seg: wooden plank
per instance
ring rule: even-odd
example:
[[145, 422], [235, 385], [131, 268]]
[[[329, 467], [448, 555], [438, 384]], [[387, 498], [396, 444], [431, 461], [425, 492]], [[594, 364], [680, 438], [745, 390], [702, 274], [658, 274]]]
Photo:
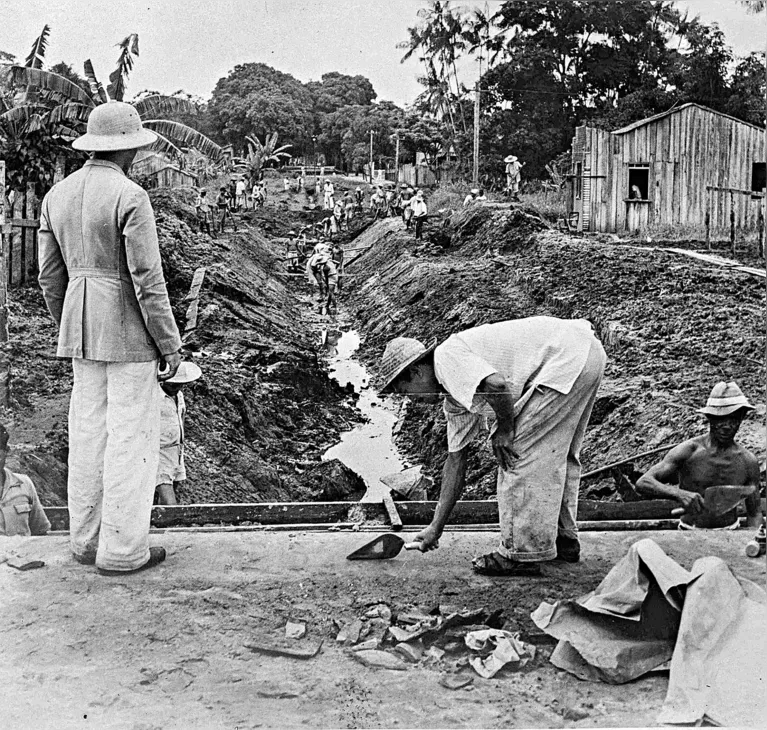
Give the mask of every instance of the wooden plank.
[[[240, 503], [155, 506], [152, 511], [152, 525], [156, 527], [221, 525], [234, 525], [248, 522], [264, 525], [284, 525], [346, 523], [350, 521], [349, 512], [352, 508], [356, 519], [377, 520], [383, 525], [388, 524], [388, 515], [382, 503], [332, 502], [308, 502], [304, 503]], [[646, 500], [628, 503], [581, 500], [578, 507], [578, 521], [668, 519], [672, 510], [679, 504], [672, 500]], [[498, 523], [498, 502], [488, 500], [468, 501], [457, 502], [450, 519], [450, 525], [466, 525]], [[397, 508], [403, 525], [424, 525], [430, 523], [437, 503], [433, 501], [420, 502], [397, 502]], [[46, 507], [45, 511], [54, 530], [68, 530], [68, 510], [62, 507]]]
[[31, 228], [36, 229], [40, 227], [40, 222], [38, 219], [20, 218], [14, 218], [10, 220], [10, 225], [15, 228]]
[[[8, 283], [12, 285], [22, 282], [23, 260], [23, 246], [22, 229], [16, 229], [11, 232], [9, 248], [9, 260]], [[24, 219], [24, 194], [19, 190], [15, 191], [12, 212], [12, 218]]]

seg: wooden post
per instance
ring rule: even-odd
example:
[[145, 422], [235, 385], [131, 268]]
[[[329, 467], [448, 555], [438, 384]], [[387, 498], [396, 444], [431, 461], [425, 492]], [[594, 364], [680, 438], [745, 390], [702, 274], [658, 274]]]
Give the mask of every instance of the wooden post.
[[7, 352], [7, 344], [9, 337], [8, 327], [7, 296], [8, 275], [6, 254], [10, 240], [10, 224], [6, 209], [6, 175], [5, 162], [0, 159], [0, 406], [7, 408], [9, 401], [10, 365]]
[[731, 255], [735, 256], [735, 221], [734, 198], [734, 194], [730, 191], [730, 241]]
[[[31, 226], [25, 226], [22, 230], [22, 244], [25, 251], [24, 258], [25, 265], [22, 271], [22, 283], [27, 284], [35, 278], [37, 273], [37, 229]], [[25, 218], [27, 222], [32, 221], [37, 219], [37, 199], [34, 183], [28, 182], [26, 188], [25, 211]]]
[[480, 80], [478, 79], [475, 86], [474, 124], [473, 145], [473, 162], [472, 183], [474, 187], [478, 187], [479, 181], [479, 135], [480, 113]]
[[762, 210], [761, 201], [760, 203], [757, 218], [758, 242], [760, 257], [764, 258], [765, 246], [765, 219]]
[[709, 252], [711, 250], [710, 231], [710, 210], [707, 208], [705, 215], [706, 243], [706, 247]]

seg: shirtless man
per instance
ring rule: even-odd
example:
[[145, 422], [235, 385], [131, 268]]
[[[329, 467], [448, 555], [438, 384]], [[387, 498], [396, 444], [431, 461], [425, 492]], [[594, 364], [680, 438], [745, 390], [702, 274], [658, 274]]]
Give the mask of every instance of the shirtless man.
[[692, 438], [673, 448], [661, 462], [651, 467], [637, 482], [638, 490], [677, 500], [686, 509], [680, 520], [680, 528], [700, 527], [713, 528], [738, 526], [735, 508], [716, 518], [705, 512], [703, 497], [706, 487], [727, 485], [756, 485], [757, 491], [746, 499], [748, 527], [758, 527], [761, 521], [758, 490], [759, 482], [759, 465], [755, 455], [734, 441], [742, 421], [750, 410], [754, 410], [736, 383], [719, 382], [713, 387], [705, 408], [697, 411], [707, 416], [710, 433]]

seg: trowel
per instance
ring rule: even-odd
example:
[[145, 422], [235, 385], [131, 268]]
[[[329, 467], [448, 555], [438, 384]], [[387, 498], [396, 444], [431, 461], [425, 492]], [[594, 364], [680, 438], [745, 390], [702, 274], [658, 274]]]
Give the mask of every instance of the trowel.
[[[714, 486], [706, 488], [703, 495], [705, 513], [711, 517], [718, 517], [735, 508], [739, 504], [740, 500], [753, 494], [756, 489], [756, 485], [741, 485], [737, 486], [727, 485], [722, 486]], [[685, 513], [686, 509], [681, 507], [671, 510], [671, 516], [679, 516]]]
[[356, 550], [347, 556], [347, 560], [381, 560], [390, 559], [398, 555], [403, 547], [407, 550], [421, 550], [421, 542], [407, 542], [399, 536], [389, 533], [387, 533], [376, 538], [370, 542]]

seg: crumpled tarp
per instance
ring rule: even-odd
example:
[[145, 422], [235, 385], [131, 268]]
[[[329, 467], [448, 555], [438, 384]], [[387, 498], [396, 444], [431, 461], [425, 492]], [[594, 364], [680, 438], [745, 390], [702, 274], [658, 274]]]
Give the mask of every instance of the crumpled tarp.
[[551, 662], [585, 680], [624, 683], [653, 670], [670, 668], [669, 689], [658, 721], [665, 723], [695, 723], [705, 718], [717, 724], [761, 727], [767, 708], [763, 686], [767, 673], [767, 595], [758, 585], [735, 576], [723, 560], [713, 557], [698, 559], [690, 572], [679, 566], [650, 538], [636, 542], [594, 591], [576, 600], [563, 600], [554, 604], [542, 603], [531, 616], [540, 629], [560, 640], [551, 657]]
[[504, 667], [512, 663], [516, 669], [523, 668], [528, 662], [535, 657], [535, 647], [522, 641], [519, 632], [513, 633], [503, 630], [491, 629], [470, 631], [465, 635], [464, 640], [468, 648], [478, 652], [484, 652], [493, 651], [486, 657], [477, 656], [470, 658], [469, 663], [479, 675], [485, 678], [492, 678]]

